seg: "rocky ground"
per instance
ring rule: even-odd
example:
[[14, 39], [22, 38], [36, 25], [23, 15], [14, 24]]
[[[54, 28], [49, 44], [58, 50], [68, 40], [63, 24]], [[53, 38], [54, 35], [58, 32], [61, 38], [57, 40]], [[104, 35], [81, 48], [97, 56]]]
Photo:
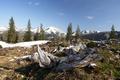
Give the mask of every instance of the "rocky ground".
[[17, 62], [19, 61], [15, 61], [15, 58], [21, 56], [28, 54], [30, 54], [31, 50], [30, 52], [30, 49], [18, 48], [8, 48], [2, 49], [1, 47], [0, 52], [0, 79], [3, 80], [10, 80], [8, 79], [13, 80], [18, 80], [16, 79], [20, 80], [25, 76], [20, 74], [19, 75], [16, 71], [15, 73], [15, 69], [20, 67], [23, 66], [27, 65], [29, 63], [24, 63], [23, 65], [19, 63]]
[[[0, 51], [0, 80], [119, 80], [120, 78], [120, 45], [109, 44], [101, 45], [101, 44], [98, 46], [92, 45], [92, 48], [96, 48], [98, 54], [102, 56], [103, 58], [102, 60], [95, 63], [97, 65], [96, 67], [92, 67], [86, 66], [84, 67], [78, 66], [74, 68], [60, 72], [56, 71], [55, 72], [53, 68], [40, 68], [38, 64], [39, 63], [34, 63], [27, 61], [23, 61], [21, 62], [16, 60], [16, 57], [18, 57], [34, 53], [36, 50], [36, 48], [35, 47], [29, 48], [22, 48], [18, 47], [14, 48], [1, 48]], [[41, 47], [47, 51], [52, 52], [55, 48], [55, 46], [52, 46], [51, 48], [47, 45], [45, 45]], [[64, 53], [60, 53], [56, 54], [54, 53], [55, 55], [60, 56], [65, 56]], [[90, 46], [91, 45], [87, 46], [90, 47]]]

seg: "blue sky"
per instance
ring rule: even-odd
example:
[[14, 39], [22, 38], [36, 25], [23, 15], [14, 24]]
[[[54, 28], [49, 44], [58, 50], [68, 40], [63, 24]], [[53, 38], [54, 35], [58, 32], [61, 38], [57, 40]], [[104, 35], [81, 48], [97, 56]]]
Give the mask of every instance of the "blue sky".
[[119, 31], [120, 29], [120, 0], [0, 0], [0, 26], [7, 26], [9, 22], [9, 20], [11, 16], [13, 17], [15, 21], [16, 27], [26, 27], [29, 18], [31, 19], [31, 23], [33, 28], [38, 27], [41, 22], [44, 26], [56, 26], [65, 31], [69, 23], [72, 22], [73, 26], [73, 30], [75, 30], [77, 25], [80, 25], [81, 30], [91, 30], [106, 31], [110, 30], [110, 29], [113, 23], [115, 25], [115, 29]]

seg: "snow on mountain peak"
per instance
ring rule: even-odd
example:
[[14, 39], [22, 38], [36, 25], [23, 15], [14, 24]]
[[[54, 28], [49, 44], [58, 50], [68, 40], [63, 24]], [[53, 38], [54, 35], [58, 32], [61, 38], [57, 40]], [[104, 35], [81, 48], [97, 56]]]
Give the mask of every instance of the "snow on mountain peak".
[[6, 28], [8, 27], [0, 27], [0, 34], [1, 34], [8, 29]]
[[[44, 29], [46, 33], [51, 34], [52, 33], [56, 34], [57, 33], [66, 33], [60, 29], [56, 27], [50, 26], [52, 27], [49, 27], [45, 29]], [[22, 31], [26, 31], [26, 28], [22, 27], [17, 27], [16, 30], [17, 31], [21, 32]], [[0, 27], [0, 32], [3, 32], [7, 30], [9, 28], [5, 27]], [[32, 28], [31, 31], [35, 33], [37, 32], [37, 29], [41, 30], [39, 29], [41, 28]]]
[[58, 32], [60, 33], [64, 33], [65, 32], [55, 27], [47, 27], [49, 28], [45, 29], [45, 32], [51, 34], [49, 33], [54, 33], [54, 34]]
[[6, 31], [8, 29], [5, 27], [0, 27], [0, 31]]

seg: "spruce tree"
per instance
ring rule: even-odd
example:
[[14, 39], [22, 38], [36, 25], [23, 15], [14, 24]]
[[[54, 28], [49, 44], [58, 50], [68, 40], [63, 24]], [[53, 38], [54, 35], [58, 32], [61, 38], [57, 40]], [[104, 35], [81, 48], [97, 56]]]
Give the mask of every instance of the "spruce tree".
[[17, 38], [15, 37], [18, 37], [15, 29], [15, 25], [13, 17], [12, 16], [9, 22], [9, 26], [7, 34], [7, 42], [10, 43], [16, 43], [17, 42]]
[[110, 35], [110, 39], [115, 39], [116, 38], [114, 25], [112, 25]]
[[16, 35], [15, 42], [18, 42], [19, 38], [19, 36], [17, 32], [16, 31]]
[[30, 18], [28, 21], [27, 30], [24, 35], [24, 41], [31, 41], [32, 39], [32, 34], [31, 29], [31, 25]]
[[40, 40], [45, 40], [45, 32], [43, 28], [43, 25], [41, 23], [40, 30]]
[[80, 37], [80, 29], [78, 24], [75, 36], [76, 43]]
[[68, 25], [66, 38], [67, 41], [71, 41], [72, 37], [72, 23], [71, 23]]
[[39, 28], [38, 26], [36, 33], [34, 34], [34, 38], [35, 42], [37, 40], [39, 40], [39, 34], [40, 36]]
[[87, 34], [87, 31], [85, 29], [84, 34]]

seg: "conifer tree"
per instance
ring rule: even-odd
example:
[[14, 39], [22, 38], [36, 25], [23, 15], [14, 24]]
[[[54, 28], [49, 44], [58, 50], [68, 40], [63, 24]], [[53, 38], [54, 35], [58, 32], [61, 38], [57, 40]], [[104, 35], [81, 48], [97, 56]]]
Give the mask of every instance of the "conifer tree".
[[87, 34], [87, 31], [85, 29], [84, 34]]
[[17, 42], [17, 38], [15, 37], [18, 37], [15, 29], [15, 25], [13, 17], [12, 16], [9, 22], [9, 26], [7, 34], [7, 42], [10, 43], [16, 43]]
[[45, 32], [43, 28], [43, 25], [41, 23], [40, 30], [40, 40], [45, 40]]
[[27, 30], [24, 35], [24, 41], [31, 41], [32, 39], [32, 34], [31, 29], [31, 25], [30, 18], [28, 21]]
[[80, 28], [78, 24], [76, 31], [76, 34], [75, 35], [77, 39], [80, 37]]
[[80, 29], [78, 24], [77, 29], [75, 35], [76, 43], [80, 37]]
[[72, 23], [71, 23], [68, 25], [66, 38], [67, 41], [71, 41], [72, 37]]
[[110, 39], [115, 39], [116, 38], [114, 25], [112, 25], [110, 35]]
[[19, 39], [18, 40], [19, 36], [19, 35], [16, 31], [16, 35], [15, 42], [17, 43]]
[[40, 38], [39, 39], [40, 36], [39, 27], [38, 27], [36, 32], [34, 36], [34, 40], [39, 40]]

